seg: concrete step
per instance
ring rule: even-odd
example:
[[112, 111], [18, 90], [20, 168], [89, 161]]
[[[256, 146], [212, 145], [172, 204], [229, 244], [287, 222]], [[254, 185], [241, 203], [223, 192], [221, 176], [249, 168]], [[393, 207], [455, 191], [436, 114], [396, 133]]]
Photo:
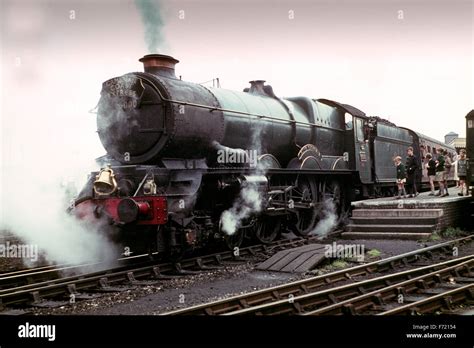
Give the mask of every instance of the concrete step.
[[381, 225], [396, 225], [402, 223], [406, 225], [434, 225], [438, 223], [439, 218], [435, 217], [396, 217], [385, 216], [381, 217], [351, 217], [352, 224], [357, 225], [366, 225], [370, 224]]
[[410, 233], [380, 232], [342, 232], [342, 238], [347, 239], [392, 239], [411, 240], [415, 240], [426, 239], [430, 237], [432, 233]]
[[346, 231], [353, 232], [367, 232], [371, 233], [374, 232], [386, 233], [391, 232], [414, 233], [412, 232], [421, 233], [430, 233], [434, 231], [436, 226], [434, 225], [378, 225], [374, 224], [366, 225], [360, 225], [348, 224], [345, 229]]
[[352, 216], [355, 217], [410, 217], [415, 217], [419, 218], [424, 217], [429, 217], [438, 218], [443, 215], [443, 209], [357, 209], [352, 210]]

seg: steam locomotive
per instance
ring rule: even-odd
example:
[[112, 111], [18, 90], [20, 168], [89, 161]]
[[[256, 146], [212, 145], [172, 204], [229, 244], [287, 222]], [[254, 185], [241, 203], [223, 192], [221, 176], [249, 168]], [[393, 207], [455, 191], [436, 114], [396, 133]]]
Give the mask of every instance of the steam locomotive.
[[[355, 107], [330, 100], [304, 97], [281, 98], [262, 80], [251, 81], [250, 86], [241, 92], [209, 87], [181, 80], [175, 74], [176, 59], [168, 55], [151, 54], [139, 59], [144, 65], [144, 72], [133, 72], [103, 82], [97, 115], [98, 134], [107, 154], [98, 159], [102, 170], [90, 174], [90, 179], [76, 199], [74, 212], [82, 219], [111, 226], [120, 239], [165, 256], [180, 255], [186, 250], [223, 242], [233, 249], [249, 237], [265, 244], [272, 241], [282, 232], [291, 231], [300, 236], [306, 236], [315, 232], [319, 221], [329, 214], [345, 215], [352, 200], [393, 194], [396, 174], [392, 160], [395, 155], [403, 155], [411, 145], [419, 161], [425, 153], [446, 145], [406, 128], [401, 128], [379, 117], [370, 117]], [[419, 169], [418, 184], [423, 185], [428, 180]]]

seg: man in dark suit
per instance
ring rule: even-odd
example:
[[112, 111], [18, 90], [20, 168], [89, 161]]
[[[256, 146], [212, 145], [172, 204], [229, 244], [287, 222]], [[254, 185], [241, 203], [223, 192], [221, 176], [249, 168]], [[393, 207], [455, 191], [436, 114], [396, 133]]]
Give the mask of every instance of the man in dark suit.
[[409, 198], [414, 197], [416, 197], [418, 194], [416, 186], [416, 175], [418, 167], [418, 164], [416, 156], [414, 156], [412, 147], [409, 147], [407, 150], [406, 168], [407, 176], [407, 182]]

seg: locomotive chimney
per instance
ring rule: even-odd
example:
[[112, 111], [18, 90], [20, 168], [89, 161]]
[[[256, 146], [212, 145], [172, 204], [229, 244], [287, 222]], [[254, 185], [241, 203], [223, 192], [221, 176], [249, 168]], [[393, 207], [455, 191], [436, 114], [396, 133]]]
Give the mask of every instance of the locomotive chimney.
[[175, 71], [175, 66], [179, 61], [172, 57], [167, 55], [157, 54], [148, 54], [138, 60], [143, 63], [145, 72], [162, 76], [170, 78], [176, 78]]
[[254, 80], [249, 82], [251, 86], [248, 92], [251, 94], [261, 95], [265, 95], [266, 97], [266, 94], [264, 90], [264, 86], [265, 80]]

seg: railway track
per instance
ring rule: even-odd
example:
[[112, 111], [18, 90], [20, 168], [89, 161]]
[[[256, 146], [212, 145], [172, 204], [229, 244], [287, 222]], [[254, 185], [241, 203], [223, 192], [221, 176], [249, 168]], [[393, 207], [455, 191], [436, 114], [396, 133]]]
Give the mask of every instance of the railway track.
[[368, 314], [386, 315], [403, 314], [424, 314], [433, 313], [443, 308], [451, 310], [453, 306], [474, 300], [474, 255], [453, 266], [445, 265], [436, 271], [425, 274], [369, 292], [361, 294], [343, 301], [310, 311], [306, 311], [303, 315]]
[[[210, 315], [243, 314], [302, 314], [306, 309], [299, 301], [316, 298], [316, 303], [322, 299], [317, 296], [323, 296], [325, 302], [334, 303], [340, 302], [335, 293], [340, 289], [344, 294], [354, 296], [359, 295], [358, 291], [369, 291], [376, 290], [387, 284], [401, 281], [433, 272], [437, 272], [444, 267], [457, 267], [460, 262], [471, 262], [473, 255], [430, 265], [420, 265], [423, 256], [433, 259], [435, 253], [442, 255], [452, 253], [453, 247], [473, 240], [474, 236], [469, 236], [428, 247], [374, 262], [330, 273], [237, 296], [213, 302], [164, 313], [166, 315]], [[377, 273], [385, 273], [417, 265], [418, 262], [418, 267], [414, 269], [369, 279], [361, 282], [357, 278], [373, 276]], [[339, 287], [334, 287], [335, 283], [350, 282]], [[318, 290], [330, 287], [330, 289]]]
[[[456, 297], [456, 301], [449, 300], [450, 304], [461, 303], [467, 298], [474, 299], [474, 293], [468, 294], [470, 290], [474, 290], [474, 258], [470, 256], [458, 260], [452, 260], [431, 266], [427, 266], [363, 281], [302, 295], [231, 312], [227, 315], [241, 315], [245, 314], [262, 315], [268, 315], [297, 314], [301, 315], [382, 314], [397, 313], [402, 308], [416, 308], [418, 302], [428, 300], [433, 293], [444, 298], [453, 291], [458, 292], [464, 296]], [[406, 304], [398, 308], [398, 301]]]
[[112, 264], [118, 267], [133, 263], [145, 262], [149, 260], [149, 255], [145, 254], [141, 255], [131, 256], [121, 258], [113, 262], [97, 262], [74, 265], [70, 264], [54, 265], [43, 266], [0, 274], [0, 290], [26, 285], [59, 278], [65, 274], [75, 274], [91, 272], [94, 270], [104, 269]]
[[[57, 279], [70, 275], [80, 275], [95, 272], [93, 271], [104, 270], [119, 269], [122, 267], [130, 267], [130, 265], [144, 265], [153, 263], [148, 254], [143, 254], [134, 256], [121, 258], [115, 261], [109, 262], [102, 262], [88, 263], [73, 265], [54, 265], [31, 268], [0, 274], [0, 290], [4, 290], [31, 284], [39, 283], [45, 281]], [[112, 265], [115, 267], [110, 267]]]
[[177, 263], [159, 263], [149, 260], [147, 255], [134, 256], [141, 262], [135, 262], [115, 268], [63, 277], [62, 272], [66, 271], [70, 272], [82, 270], [86, 267], [93, 266], [93, 264], [73, 266], [34, 269], [30, 272], [22, 271], [5, 274], [0, 277], [0, 310], [8, 307], [20, 305], [37, 304], [46, 299], [62, 297], [66, 298], [74, 295], [76, 299], [86, 298], [81, 292], [99, 289], [106, 291], [112, 291], [115, 285], [127, 283], [135, 284], [141, 280], [159, 280], [164, 278], [166, 273], [179, 274], [185, 274], [189, 270], [205, 270], [223, 266], [227, 262], [246, 262], [249, 257], [255, 257], [263, 253], [272, 253], [286, 248], [299, 246], [317, 241], [317, 238], [306, 238], [282, 239], [275, 241], [268, 245], [262, 244], [240, 248], [237, 256], [233, 251], [227, 251], [201, 256], [185, 259]]

